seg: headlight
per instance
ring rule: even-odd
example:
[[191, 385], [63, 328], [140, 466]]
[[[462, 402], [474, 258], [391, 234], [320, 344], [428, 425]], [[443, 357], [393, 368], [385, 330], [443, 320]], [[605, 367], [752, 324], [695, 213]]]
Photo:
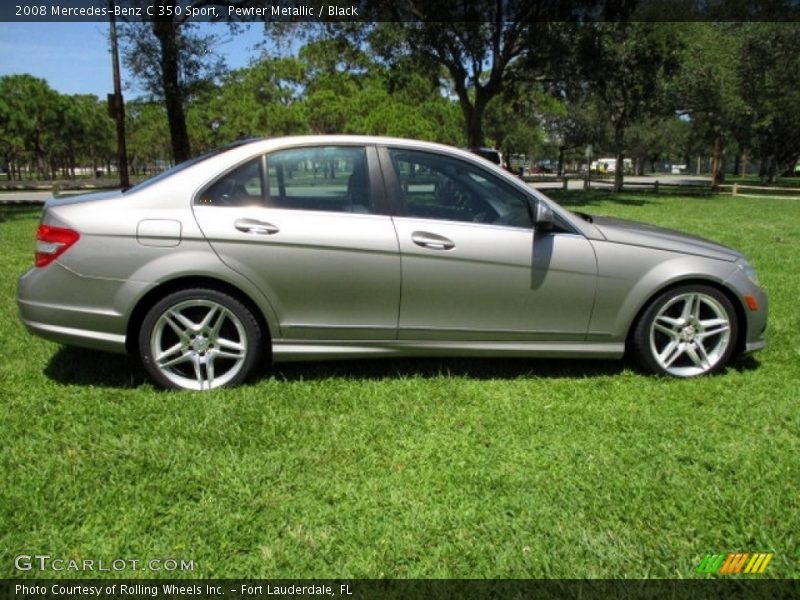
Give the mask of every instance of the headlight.
[[748, 278], [752, 282], [756, 285], [760, 285], [757, 274], [755, 268], [751, 265], [746, 260], [742, 258], [737, 261], [737, 265], [744, 273]]

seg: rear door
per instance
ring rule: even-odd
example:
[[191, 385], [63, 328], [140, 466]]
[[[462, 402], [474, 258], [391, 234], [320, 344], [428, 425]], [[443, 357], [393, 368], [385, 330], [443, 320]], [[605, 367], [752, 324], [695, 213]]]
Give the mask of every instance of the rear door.
[[374, 148], [365, 146], [307, 146], [276, 151], [253, 159], [224, 175], [195, 198], [194, 212], [201, 229], [223, 262], [256, 284], [270, 300], [280, 322], [280, 337], [290, 339], [395, 339], [399, 307], [400, 281], [400, 263], [397, 239], [391, 219], [383, 203], [382, 187]]

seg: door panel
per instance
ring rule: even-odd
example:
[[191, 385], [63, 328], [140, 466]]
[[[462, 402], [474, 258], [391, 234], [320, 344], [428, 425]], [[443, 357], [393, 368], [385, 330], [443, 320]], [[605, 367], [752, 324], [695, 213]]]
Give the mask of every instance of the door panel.
[[266, 294], [279, 318], [282, 337], [324, 339], [395, 339], [400, 288], [400, 263], [397, 239], [389, 216], [317, 212], [256, 207], [226, 208], [195, 206], [195, 215], [201, 229], [223, 262], [236, 271], [247, 277]]
[[277, 316], [281, 331], [272, 334], [289, 339], [396, 339], [400, 286], [400, 261], [396, 234], [390, 217], [386, 213], [374, 147], [352, 146], [304, 146], [281, 149], [238, 166], [198, 193], [193, 210], [199, 226], [223, 262], [252, 281], [269, 299]]
[[[572, 234], [541, 234], [525, 229], [402, 217], [395, 220], [402, 258], [402, 297], [400, 309], [399, 339], [502, 340], [580, 340], [585, 338], [593, 302], [596, 276], [596, 262], [590, 243], [581, 236]], [[414, 241], [422, 236], [445, 239], [452, 243], [451, 248], [424, 246]]]

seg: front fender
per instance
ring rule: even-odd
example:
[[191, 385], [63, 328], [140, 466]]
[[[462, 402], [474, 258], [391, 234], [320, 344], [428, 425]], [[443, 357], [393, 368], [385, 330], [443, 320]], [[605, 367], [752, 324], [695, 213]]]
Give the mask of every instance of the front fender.
[[612, 339], [616, 341], [624, 341], [636, 317], [651, 299], [665, 289], [684, 281], [705, 281], [722, 287], [737, 268], [733, 262], [694, 255], [681, 254], [669, 251], [640, 247], [633, 253], [631, 246], [602, 242], [593, 242], [598, 256], [598, 291], [589, 331], [589, 339]]

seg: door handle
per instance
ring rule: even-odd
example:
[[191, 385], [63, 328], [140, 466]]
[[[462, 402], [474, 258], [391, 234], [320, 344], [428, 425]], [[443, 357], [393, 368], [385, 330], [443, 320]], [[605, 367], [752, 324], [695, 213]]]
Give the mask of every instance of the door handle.
[[427, 248], [437, 250], [449, 250], [455, 247], [455, 243], [446, 237], [431, 233], [417, 231], [412, 233], [411, 239], [416, 245]]
[[235, 228], [243, 232], [247, 233], [263, 235], [271, 235], [279, 232], [279, 228], [271, 223], [260, 221], [253, 219], [237, 219], [234, 223]]

